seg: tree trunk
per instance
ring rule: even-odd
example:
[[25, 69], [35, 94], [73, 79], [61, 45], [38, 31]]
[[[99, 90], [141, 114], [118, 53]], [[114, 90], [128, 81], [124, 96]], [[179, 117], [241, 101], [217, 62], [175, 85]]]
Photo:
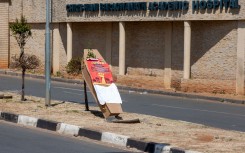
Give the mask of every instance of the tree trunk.
[[24, 68], [22, 68], [22, 86], [21, 97], [21, 101], [25, 101], [25, 97], [24, 99], [25, 93], [24, 88], [25, 86], [25, 82], [24, 84], [25, 78], [25, 73], [26, 69]]
[[24, 48], [22, 45], [21, 49], [20, 58], [20, 62], [22, 69], [22, 86], [21, 97], [21, 101], [25, 101], [25, 97], [24, 99], [25, 95], [25, 91], [24, 90], [25, 84], [24, 80], [25, 82], [25, 73], [26, 69], [24, 65], [25, 64], [21, 62], [23, 62], [23, 59], [22, 59], [24, 55]]
[[[20, 47], [21, 51], [19, 59], [21, 61], [22, 58], [24, 54], [24, 47]], [[22, 65], [21, 64], [21, 66], [22, 66]]]

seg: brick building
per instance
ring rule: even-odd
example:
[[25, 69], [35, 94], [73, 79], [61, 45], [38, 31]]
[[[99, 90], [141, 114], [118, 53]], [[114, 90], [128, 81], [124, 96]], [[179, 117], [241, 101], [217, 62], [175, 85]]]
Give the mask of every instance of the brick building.
[[[150, 76], [162, 80], [160, 85], [166, 88], [179, 88], [183, 90], [196, 91], [209, 91], [244, 94], [245, 34], [245, 1], [239, 0], [205, 0], [201, 1], [195, 0], [170, 1], [166, 0], [158, 1], [144, 0], [50, 0], [51, 6], [50, 14], [51, 16], [51, 32], [52, 68], [54, 73], [58, 71], [63, 71], [68, 61], [74, 57], [81, 57], [85, 48], [94, 48], [98, 49], [112, 67], [114, 74], [133, 76]], [[44, 65], [45, 43], [45, 0], [0, 0], [0, 68], [7, 68], [9, 64], [11, 56], [19, 53], [19, 49], [15, 40], [9, 33], [9, 23], [11, 23], [22, 14], [26, 17], [32, 28], [33, 35], [26, 45], [25, 52], [38, 55]]]

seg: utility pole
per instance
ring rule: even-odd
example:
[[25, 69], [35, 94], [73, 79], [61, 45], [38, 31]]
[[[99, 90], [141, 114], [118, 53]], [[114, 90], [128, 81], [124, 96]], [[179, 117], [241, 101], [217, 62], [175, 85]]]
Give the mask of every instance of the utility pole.
[[50, 62], [50, 26], [49, 28], [50, 22], [50, 0], [46, 0], [46, 23], [45, 40], [45, 85], [46, 95], [45, 104], [46, 106], [50, 106], [50, 85], [51, 87], [50, 82], [50, 71], [51, 67]]

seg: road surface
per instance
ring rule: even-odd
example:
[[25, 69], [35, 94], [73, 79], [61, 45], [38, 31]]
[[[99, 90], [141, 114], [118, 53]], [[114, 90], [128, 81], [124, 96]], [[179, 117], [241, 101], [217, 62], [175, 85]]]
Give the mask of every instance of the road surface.
[[0, 120], [0, 152], [3, 153], [125, 153], [128, 151], [118, 149], [104, 145], [98, 144], [99, 142], [93, 143], [95, 142], [81, 140], [77, 138], [66, 137], [53, 132], [51, 132], [44, 130], [27, 128], [4, 122]]
[[[123, 111], [151, 115], [166, 118], [196, 123], [203, 124], [209, 126], [225, 129], [232, 130], [241, 131], [245, 132], [245, 106], [243, 105], [215, 102], [205, 100], [184, 98], [175, 97], [159, 95], [143, 94], [128, 92], [124, 92], [120, 91], [123, 102]], [[52, 82], [51, 93], [53, 99], [73, 102], [85, 104], [84, 103], [83, 85], [56, 82]], [[45, 97], [45, 84], [44, 80], [40, 79], [32, 79], [28, 78], [26, 81], [26, 94], [41, 97]], [[21, 78], [19, 77], [0, 75], [0, 91], [20, 91], [21, 87]], [[89, 92], [89, 105], [97, 106]]]

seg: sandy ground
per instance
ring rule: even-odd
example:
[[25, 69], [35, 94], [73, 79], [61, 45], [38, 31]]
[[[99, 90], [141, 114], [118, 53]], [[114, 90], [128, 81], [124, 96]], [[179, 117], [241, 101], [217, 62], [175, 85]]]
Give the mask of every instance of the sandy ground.
[[130, 113], [124, 113], [119, 115], [125, 119], [132, 119], [139, 118], [142, 123], [132, 124], [108, 123], [103, 117], [98, 107], [91, 107], [89, 112], [84, 111], [85, 109], [84, 105], [74, 103], [57, 101], [52, 101], [52, 107], [46, 108], [44, 99], [36, 97], [27, 96], [27, 101], [23, 102], [20, 102], [20, 95], [13, 93], [3, 93], [6, 95], [13, 95], [13, 99], [0, 99], [0, 111], [8, 112], [40, 118], [52, 120], [80, 126], [97, 130], [105, 131], [125, 135], [142, 140], [160, 143], [169, 143], [173, 146], [180, 147], [187, 150], [193, 150], [208, 153], [212, 153], [216, 152], [223, 153], [245, 153], [245, 132], [230, 131], [214, 128], [212, 128], [202, 125], [172, 120], [146, 115]]

